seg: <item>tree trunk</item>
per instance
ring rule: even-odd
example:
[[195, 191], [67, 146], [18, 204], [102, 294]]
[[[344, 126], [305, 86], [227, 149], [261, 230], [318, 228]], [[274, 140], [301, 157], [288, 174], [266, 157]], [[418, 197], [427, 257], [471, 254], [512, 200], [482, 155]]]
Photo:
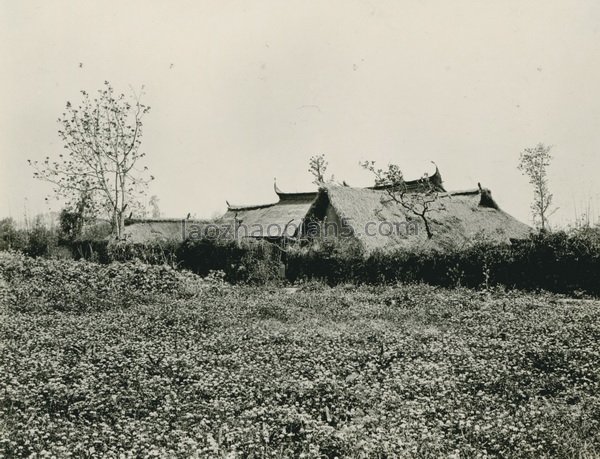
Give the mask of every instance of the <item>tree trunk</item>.
[[121, 240], [124, 236], [124, 212], [117, 209], [113, 209], [113, 216], [112, 221], [113, 227], [113, 232], [116, 240]]
[[428, 239], [432, 239], [433, 235], [430, 228], [429, 223], [425, 215], [420, 215], [420, 216], [422, 219], [423, 220], [427, 235]]
[[119, 211], [117, 215], [118, 223], [118, 231], [117, 229], [118, 239], [120, 240], [124, 239], [124, 213], [123, 211]]

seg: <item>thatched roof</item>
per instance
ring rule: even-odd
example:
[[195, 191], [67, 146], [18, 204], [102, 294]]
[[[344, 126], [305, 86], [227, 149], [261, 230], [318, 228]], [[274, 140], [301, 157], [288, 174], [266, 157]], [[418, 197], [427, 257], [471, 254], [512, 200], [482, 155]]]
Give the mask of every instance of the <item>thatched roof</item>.
[[328, 233], [324, 224], [314, 232], [315, 222], [327, 223], [337, 225], [337, 235], [353, 235], [368, 252], [378, 249], [409, 248], [439, 248], [466, 244], [478, 240], [484, 240], [501, 243], [508, 243], [513, 239], [526, 238], [532, 229], [500, 209], [488, 189], [482, 188], [453, 192], [446, 192], [440, 172], [436, 165], [435, 173], [417, 180], [403, 182], [401, 188], [410, 202], [411, 197], [425, 196], [429, 193], [434, 193], [439, 197], [426, 217], [433, 236], [429, 239], [422, 219], [390, 197], [390, 192], [397, 188], [387, 183], [367, 188], [354, 188], [347, 185], [322, 184], [318, 192], [288, 193], [282, 192], [275, 184], [274, 189], [279, 201], [262, 205], [238, 206], [227, 203], [228, 209], [220, 222], [240, 231], [234, 231], [237, 237], [272, 238], [307, 236]]
[[[238, 206], [227, 203], [228, 209], [220, 223], [239, 229], [237, 234], [241, 237], [270, 238], [290, 237], [308, 234], [310, 221], [323, 221], [329, 204], [340, 219], [347, 219], [348, 227], [338, 229], [340, 234], [352, 233], [368, 251], [401, 247], [412, 248], [424, 247], [433, 248], [465, 244], [480, 239], [509, 243], [511, 239], [520, 239], [526, 237], [532, 229], [500, 209], [493, 199], [489, 190], [482, 188], [451, 192], [445, 191], [437, 165], [435, 173], [423, 179], [406, 182], [403, 190], [410, 195], [417, 195], [425, 189], [435, 191], [439, 197], [427, 218], [434, 236], [429, 240], [422, 219], [390, 198], [390, 187], [385, 185], [367, 188], [356, 188], [327, 184], [323, 185], [318, 192], [284, 193], [275, 185], [275, 192], [279, 198], [278, 202], [262, 205]], [[396, 230], [399, 226], [403, 231], [391, 231], [390, 223]]]
[[206, 222], [197, 220], [171, 219], [136, 219], [126, 221], [124, 232], [124, 236], [128, 242], [137, 243], [165, 242], [170, 241], [182, 242], [189, 237], [192, 228], [206, 225]]
[[318, 192], [284, 193], [275, 186], [275, 191], [279, 198], [278, 202], [264, 205], [244, 206], [236, 206], [228, 203], [228, 209], [221, 222], [235, 224], [239, 235], [265, 238], [278, 238], [284, 236], [295, 236]]
[[[519, 239], [527, 236], [532, 229], [498, 208], [487, 189], [477, 189], [446, 193], [440, 193], [436, 209], [427, 214], [434, 235], [432, 239], [428, 239], [421, 219], [391, 199], [387, 191], [374, 189], [364, 189], [330, 185], [322, 188], [320, 192], [326, 194], [329, 202], [340, 218], [346, 219], [355, 237], [360, 241], [367, 251], [402, 247], [411, 248], [441, 248], [446, 246], [465, 244], [479, 238], [500, 242], [510, 243], [510, 239]], [[390, 231], [390, 224], [403, 224], [405, 230], [408, 222], [417, 226], [417, 234], [409, 231]], [[381, 231], [377, 230], [380, 222], [387, 222], [380, 226]], [[374, 235], [365, 235], [365, 227], [369, 233]]]

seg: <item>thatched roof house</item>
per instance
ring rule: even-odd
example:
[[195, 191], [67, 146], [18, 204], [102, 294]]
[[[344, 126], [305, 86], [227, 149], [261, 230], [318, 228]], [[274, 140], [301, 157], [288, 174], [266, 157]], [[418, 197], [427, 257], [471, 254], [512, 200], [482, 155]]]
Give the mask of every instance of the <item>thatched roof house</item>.
[[[369, 252], [377, 249], [386, 250], [397, 248], [439, 248], [466, 244], [481, 239], [501, 243], [509, 243], [511, 239], [521, 239], [526, 237], [532, 229], [499, 208], [488, 190], [480, 187], [472, 190], [449, 192], [445, 190], [437, 167], [436, 173], [425, 179], [429, 188], [439, 197], [426, 218], [434, 236], [429, 240], [422, 219], [389, 197], [389, 187], [383, 186], [364, 188], [325, 184], [317, 192], [299, 193], [284, 193], [275, 186], [278, 202], [263, 205], [239, 206], [228, 205], [228, 209], [222, 220], [238, 229], [237, 234], [241, 237], [272, 239], [323, 236], [350, 237], [356, 239]], [[423, 181], [405, 182], [408, 196], [421, 192]]]
[[209, 237], [223, 239], [265, 239], [276, 241], [286, 238], [298, 239], [328, 236], [352, 238], [360, 243], [367, 252], [400, 248], [438, 248], [467, 244], [477, 240], [485, 240], [502, 243], [526, 237], [532, 229], [500, 209], [493, 199], [489, 190], [480, 187], [471, 190], [446, 192], [440, 174], [436, 167], [436, 173], [424, 179], [405, 182], [406, 198], [418, 197], [424, 188], [438, 195], [435, 203], [426, 216], [433, 237], [428, 238], [423, 219], [390, 197], [390, 186], [380, 186], [361, 188], [329, 184], [323, 184], [316, 192], [286, 193], [274, 186], [278, 201], [270, 204], [243, 206], [227, 204], [228, 210], [222, 218], [214, 222], [184, 219], [155, 219], [127, 220], [125, 227], [125, 237], [129, 242], [142, 243], [169, 241], [181, 242], [188, 239]]
[[491, 191], [484, 189], [477, 189], [445, 193], [440, 193], [433, 209], [426, 214], [433, 236], [430, 240], [425, 230], [423, 220], [390, 198], [386, 190], [363, 189], [337, 186], [327, 186], [322, 188], [307, 217], [310, 221], [312, 215], [323, 221], [334, 222], [333, 227], [346, 228], [345, 234], [357, 239], [368, 252], [378, 249], [386, 250], [397, 248], [439, 248], [467, 244], [476, 240], [486, 240], [499, 243], [509, 243], [511, 239], [521, 239], [526, 237], [532, 229], [500, 209], [491, 197]]

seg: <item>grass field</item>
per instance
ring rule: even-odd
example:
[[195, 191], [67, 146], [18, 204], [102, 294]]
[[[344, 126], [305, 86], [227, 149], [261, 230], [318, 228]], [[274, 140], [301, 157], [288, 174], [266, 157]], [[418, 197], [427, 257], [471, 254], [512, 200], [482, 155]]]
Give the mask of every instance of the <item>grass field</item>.
[[187, 300], [161, 300], [125, 309], [83, 313], [15, 311], [5, 306], [0, 317], [0, 456], [74, 457], [389, 457], [596, 457], [600, 452], [600, 301], [571, 300], [551, 295], [442, 289], [421, 285], [390, 287], [326, 287], [308, 284], [296, 291], [272, 288], [228, 287]]

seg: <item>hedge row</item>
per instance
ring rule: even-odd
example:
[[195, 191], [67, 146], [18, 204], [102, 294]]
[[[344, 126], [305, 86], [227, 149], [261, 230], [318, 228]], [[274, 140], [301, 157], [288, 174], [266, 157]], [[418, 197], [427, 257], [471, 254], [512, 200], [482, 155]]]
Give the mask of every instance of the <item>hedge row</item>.
[[186, 269], [203, 276], [214, 270], [223, 271], [226, 281], [262, 284], [284, 278], [290, 281], [318, 279], [332, 285], [349, 282], [374, 284], [404, 282], [422, 282], [449, 287], [459, 285], [471, 287], [498, 285], [521, 289], [600, 294], [600, 229], [589, 229], [582, 231], [546, 233], [533, 235], [528, 239], [508, 245], [497, 245], [481, 242], [467, 248], [442, 251], [412, 251], [376, 252], [366, 256], [360, 246], [348, 241], [330, 240], [302, 246], [281, 247], [265, 241], [246, 242], [203, 240], [146, 244], [117, 243], [104, 241], [74, 241], [68, 246], [72, 257], [104, 263], [137, 260], [150, 264], [163, 264]]
[[309, 280], [321, 280], [331, 285], [343, 283], [361, 283], [374, 284], [404, 282], [422, 282], [449, 287], [458, 285], [478, 288], [484, 286], [503, 285], [510, 288], [559, 292], [600, 294], [600, 231], [594, 229], [569, 233], [559, 232], [532, 235], [529, 239], [505, 245], [481, 242], [467, 248], [442, 251], [411, 251], [375, 252], [366, 257], [360, 246], [350, 241], [320, 241], [316, 244], [283, 248], [269, 242], [217, 242], [213, 240], [190, 241], [178, 245], [144, 246], [140, 245], [108, 250], [113, 259], [120, 253], [120, 260], [137, 258], [156, 263], [167, 260], [203, 276], [212, 270], [222, 270], [229, 282], [247, 282], [261, 284], [285, 277], [288, 281]]
[[412, 252], [400, 251], [384, 253], [378, 251], [365, 258], [359, 251], [340, 250], [336, 243], [321, 244], [317, 251], [310, 248], [287, 254], [287, 278], [293, 281], [300, 279], [321, 279], [332, 285], [345, 282], [364, 283], [387, 283], [421, 281], [436, 285], [477, 287], [497, 285], [530, 290], [541, 289], [556, 292], [576, 292], [600, 294], [600, 238], [597, 231], [568, 234], [561, 232], [533, 235], [527, 240], [516, 242], [510, 245], [496, 245], [484, 242], [461, 250]]

